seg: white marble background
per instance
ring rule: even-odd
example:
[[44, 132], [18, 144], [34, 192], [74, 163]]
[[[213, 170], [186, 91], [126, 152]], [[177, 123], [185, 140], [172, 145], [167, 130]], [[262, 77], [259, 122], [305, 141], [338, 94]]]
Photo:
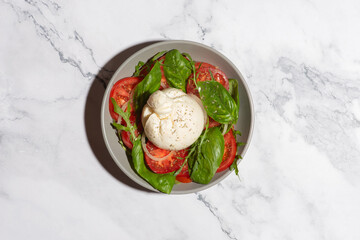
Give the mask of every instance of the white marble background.
[[[345, 240], [360, 239], [360, 29], [360, 1], [307, 1], [303, 0], [245, 1], [140, 1], [0, 0], [0, 239], [249, 239], [340, 239]], [[253, 95], [256, 112], [256, 124], [251, 146], [240, 166], [241, 181], [233, 174], [220, 184], [197, 194], [169, 196], [144, 191], [122, 174], [112, 161], [102, 142], [99, 119], [100, 104], [105, 85], [112, 73], [124, 58], [149, 42], [165, 39], [184, 39], [196, 41], [212, 46], [230, 58], [245, 76]]]

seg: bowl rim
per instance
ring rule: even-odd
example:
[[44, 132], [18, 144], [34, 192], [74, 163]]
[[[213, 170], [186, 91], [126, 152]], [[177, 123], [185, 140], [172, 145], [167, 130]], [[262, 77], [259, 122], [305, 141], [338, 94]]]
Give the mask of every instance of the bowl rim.
[[[250, 127], [248, 135], [247, 142], [242, 152], [242, 156], [244, 157], [250, 145], [252, 138], [255, 121], [254, 110], [254, 106], [252, 96], [248, 85], [244, 77], [234, 64], [224, 55], [217, 50], [210, 47], [204, 44], [192, 41], [186, 40], [164, 40], [159, 42], [151, 44], [135, 52], [122, 63], [113, 74], [107, 86], [102, 100], [100, 116], [103, 139], [105, 143], [107, 149], [116, 165], [132, 180], [141, 186], [154, 192], [161, 192], [154, 188], [148, 183], [144, 180], [147, 183], [145, 184], [132, 175], [136, 174], [133, 169], [131, 170], [135, 173], [130, 173], [116, 160], [117, 158], [111, 149], [110, 145], [106, 136], [104, 117], [103, 117], [106, 111], [105, 107], [108, 100], [108, 96], [112, 87], [114, 81], [116, 81], [115, 78], [118, 74], [133, 58], [147, 51], [152, 48], [158, 47], [169, 44], [185, 44], [194, 45], [198, 47], [204, 48], [218, 55], [226, 61], [234, 70], [241, 78], [236, 81], [241, 81], [247, 95], [247, 98], [249, 102], [250, 112]], [[199, 192], [209, 188], [219, 183], [225, 179], [229, 175], [234, 171], [230, 171], [228, 169], [226, 173], [215, 181], [208, 183], [210, 184], [203, 185], [199, 187], [194, 190], [191, 189], [187, 190], [180, 190], [169, 193], [172, 195], [179, 195]]]

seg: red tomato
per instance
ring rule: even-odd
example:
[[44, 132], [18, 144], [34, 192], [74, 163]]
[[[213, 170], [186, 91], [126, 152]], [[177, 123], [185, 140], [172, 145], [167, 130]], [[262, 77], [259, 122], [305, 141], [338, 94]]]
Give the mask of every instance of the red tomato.
[[188, 164], [185, 164], [180, 173], [176, 176], [176, 180], [181, 182], [183, 183], [187, 183], [192, 182], [192, 181], [189, 174], [188, 168]]
[[201, 68], [209, 68], [207, 67], [214, 68], [218, 68], [208, 63], [204, 62], [196, 62], [195, 65], [196, 70], [199, 70]]
[[176, 176], [183, 177], [190, 177], [188, 169], [188, 164], [186, 163], [179, 174]]
[[209, 118], [209, 128], [220, 126], [221, 124], [210, 117]]
[[[114, 112], [114, 107], [111, 101], [111, 98], [114, 98], [119, 106], [122, 107], [125, 103], [129, 101], [133, 91], [136, 86], [142, 79], [142, 77], [129, 77], [120, 80], [115, 83], [111, 90], [110, 94], [109, 105], [109, 109], [111, 116], [114, 120], [118, 121], [118, 114]], [[130, 139], [130, 132], [122, 131], [121, 134], [122, 139], [126, 147], [127, 147], [131, 149], [133, 146]], [[132, 111], [130, 119], [130, 123], [134, 124], [136, 120], [135, 113]], [[126, 126], [126, 123], [123, 119], [121, 122], [122, 125]], [[135, 135], [136, 133], [136, 137], [139, 133], [136, 129]], [[139, 127], [141, 128], [141, 124]], [[132, 109], [133, 111], [133, 106]]]
[[143, 65], [140, 70], [139, 76], [144, 77], [150, 72], [151, 68], [151, 67], [147, 65]]
[[183, 163], [184, 162], [184, 158], [187, 156], [188, 152], [186, 149], [177, 151], [173, 151], [173, 153], [171, 153], [171, 151], [159, 148], [149, 141], [146, 143], [146, 147], [150, 154], [155, 157], [159, 158], [164, 157], [169, 154], [169, 152], [171, 154], [166, 159], [159, 161], [152, 160], [145, 152], [145, 160], [147, 164], [149, 167], [153, 172], [162, 174], [163, 173], [167, 173], [175, 171], [179, 169]]
[[[127, 148], [132, 149], [133, 147], [133, 145], [130, 139], [131, 134], [130, 133], [129, 131], [121, 131], [121, 136], [122, 140], [126, 147], [129, 147]], [[130, 123], [133, 124], [136, 122], [136, 115], [134, 111], [132, 111], [131, 114], [130, 119]], [[142, 131], [142, 125], [140, 124], [138, 124], [138, 128], [139, 129], [135, 130], [135, 135], [138, 136], [140, 131], [141, 133]], [[122, 119], [121, 125], [122, 124], [123, 126], [127, 126], [126, 122]]]
[[190, 177], [189, 175], [189, 177], [185, 176], [176, 176], [176, 180], [183, 183], [188, 183], [192, 182], [192, 181]]
[[[199, 67], [201, 68], [196, 71], [197, 78], [196, 80], [197, 82], [202, 81], [211, 81], [211, 77], [210, 70], [215, 80], [221, 84], [225, 87], [225, 89], [229, 90], [229, 82], [224, 72], [217, 68], [207, 67]], [[192, 93], [198, 96], [199, 98], [199, 94], [197, 90], [193, 81], [194, 76], [193, 74], [189, 76], [187, 88], [187, 93]]]
[[125, 131], [121, 131], [121, 137], [124, 144], [124, 145], [130, 149], [134, 148], [133, 147], [133, 145], [130, 139], [130, 134], [131, 136], [130, 132]]
[[225, 170], [230, 167], [230, 166], [233, 162], [235, 158], [237, 150], [236, 140], [233, 134], [233, 130], [231, 129], [229, 132], [224, 135], [225, 144], [224, 153], [221, 164], [220, 165], [217, 171], [218, 172], [224, 171]]
[[135, 87], [142, 79], [141, 77], [127, 77], [129, 78], [124, 78], [116, 82], [112, 88], [110, 93], [109, 104], [109, 109], [111, 117], [115, 120], [118, 121], [118, 114], [114, 112], [114, 107], [111, 101], [111, 98], [114, 98], [117, 103], [120, 107], [122, 107], [124, 103], [129, 102], [130, 98], [132, 92]]
[[[210, 70], [213, 75], [214, 79], [220, 83], [228, 90], [229, 90], [229, 84], [228, 79], [224, 73], [218, 68], [208, 63], [202, 62], [197, 62], [195, 63], [196, 71], [197, 76], [198, 74], [197, 82], [202, 81], [211, 81], [211, 77]], [[193, 73], [189, 78], [187, 88], [187, 93], [192, 93], [199, 97], [199, 94], [195, 87], [195, 85], [193, 81]], [[218, 126], [221, 124], [209, 117], [209, 128]]]
[[164, 74], [163, 66], [165, 59], [165, 55], [164, 55], [157, 60], [158, 61], [159, 61], [161, 65], [160, 66], [162, 76], [161, 81], [161, 85], [160, 90], [167, 88], [171, 87], [170, 86], [167, 82], [167, 81]]

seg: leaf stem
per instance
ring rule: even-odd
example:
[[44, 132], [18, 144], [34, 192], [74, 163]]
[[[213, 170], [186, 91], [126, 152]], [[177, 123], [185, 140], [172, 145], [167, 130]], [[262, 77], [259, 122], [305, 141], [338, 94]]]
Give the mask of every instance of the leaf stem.
[[111, 98], [112, 103], [114, 107], [114, 111], [122, 117], [126, 123], [127, 126], [125, 127], [117, 123], [113, 124], [113, 126], [120, 130], [126, 130], [130, 132], [132, 138], [132, 142], [136, 141], [137, 139], [135, 133], [135, 132], [137, 128], [136, 124], [131, 124], [130, 120], [131, 110], [131, 106], [129, 102], [128, 104], [126, 113], [121, 109], [117, 103], [114, 98]]

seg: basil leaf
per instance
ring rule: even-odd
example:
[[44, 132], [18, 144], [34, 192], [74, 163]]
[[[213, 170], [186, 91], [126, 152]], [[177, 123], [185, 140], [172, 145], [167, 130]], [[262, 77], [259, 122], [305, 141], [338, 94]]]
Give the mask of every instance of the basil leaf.
[[177, 88], [182, 90], [182, 91], [186, 92], [186, 82], [192, 71], [191, 65], [190, 63], [178, 50], [174, 49], [175, 50], [171, 50], [165, 55], [165, 59], [163, 67], [164, 70], [164, 74], [167, 80], [171, 87]]
[[135, 71], [133, 75], [133, 76], [137, 77], [138, 76], [145, 76], [147, 75], [143, 73], [146, 73], [150, 71], [155, 61], [160, 57], [166, 53], [166, 51], [161, 51], [163, 52], [159, 52], [156, 54], [145, 63], [141, 61], [139, 61], [137, 65], [135, 67]]
[[138, 116], [140, 116], [142, 110], [147, 101], [151, 94], [158, 90], [160, 88], [161, 76], [161, 71], [159, 62], [156, 62], [150, 72], [146, 76], [136, 87], [134, 91], [133, 99], [135, 110]]
[[229, 92], [232, 97], [237, 105], [238, 109], [240, 105], [239, 97], [238, 88], [238, 81], [235, 79], [228, 79], [229, 81]]
[[150, 171], [146, 166], [144, 162], [144, 154], [143, 152], [140, 138], [137, 139], [137, 140], [133, 142], [133, 146], [131, 155], [132, 157], [133, 164], [136, 171], [139, 175], [141, 177], [145, 180], [156, 189], [162, 192], [169, 194], [171, 191], [175, 183], [175, 178], [176, 177], [171, 174], [157, 174]]
[[205, 184], [209, 183], [215, 174], [221, 163], [224, 152], [224, 138], [220, 131], [218, 127], [214, 127], [209, 129], [205, 134], [202, 144], [198, 145], [197, 153], [195, 158], [189, 158], [188, 163], [190, 172], [190, 176], [193, 181], [198, 183]]
[[[150, 171], [146, 166], [144, 162], [144, 154], [142, 149], [141, 140], [141, 134], [137, 138], [135, 134], [136, 125], [132, 125], [130, 121], [130, 109], [131, 107], [129, 103], [127, 112], [125, 112], [119, 107], [114, 98], [111, 98], [112, 103], [114, 106], [114, 111], [120, 115], [126, 121], [127, 127], [122, 126], [114, 121], [112, 125], [119, 130], [128, 130], [131, 134], [131, 142], [133, 143], [133, 147], [131, 151], [131, 156], [133, 165], [132, 165], [137, 173], [151, 185], [156, 189], [162, 192], [166, 193], [170, 193], [175, 182], [175, 177], [171, 174], [157, 174]], [[119, 143], [125, 148], [122, 143], [121, 137], [119, 135]], [[130, 156], [127, 157], [130, 159]]]
[[208, 115], [216, 121], [223, 124], [235, 122], [237, 121], [238, 117], [239, 110], [236, 103], [232, 97], [229, 93], [219, 82], [213, 81], [205, 81], [199, 82], [197, 84], [199, 88], [199, 94], [205, 109]]

